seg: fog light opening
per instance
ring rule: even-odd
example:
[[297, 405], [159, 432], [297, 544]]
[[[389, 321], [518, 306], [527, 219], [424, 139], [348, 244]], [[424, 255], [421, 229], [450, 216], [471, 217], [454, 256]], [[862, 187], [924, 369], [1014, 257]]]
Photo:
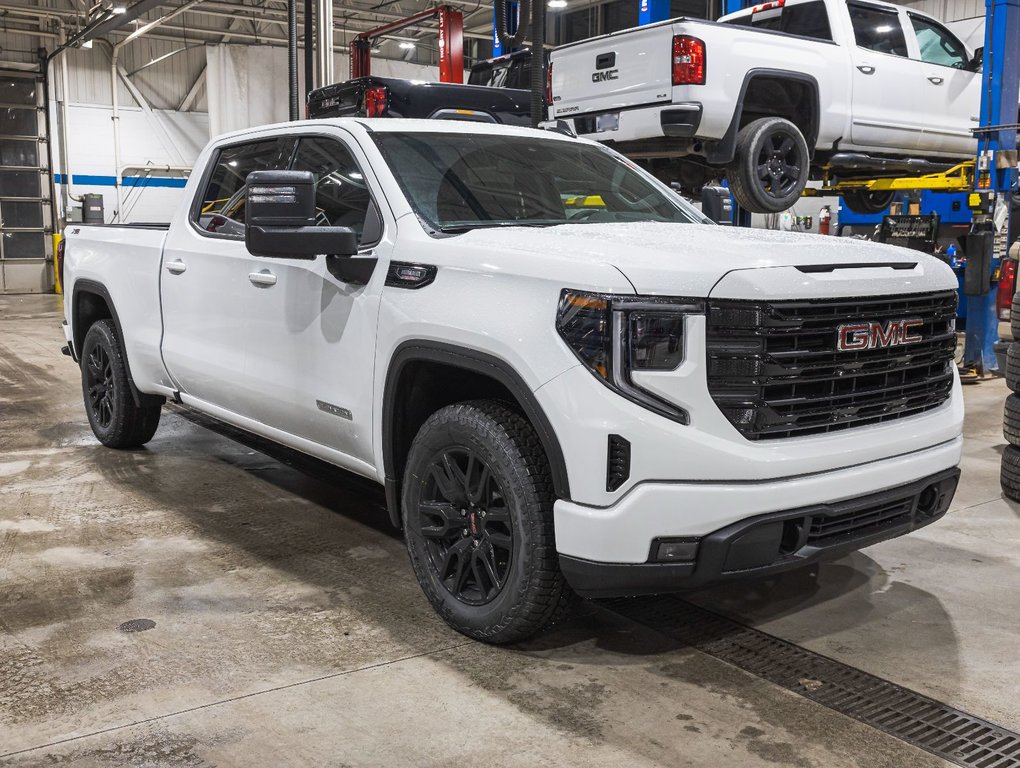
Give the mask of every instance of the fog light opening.
[[919, 496], [917, 507], [920, 514], [929, 517], [933, 516], [939, 512], [941, 499], [940, 486], [937, 484], [933, 484], [924, 489]]

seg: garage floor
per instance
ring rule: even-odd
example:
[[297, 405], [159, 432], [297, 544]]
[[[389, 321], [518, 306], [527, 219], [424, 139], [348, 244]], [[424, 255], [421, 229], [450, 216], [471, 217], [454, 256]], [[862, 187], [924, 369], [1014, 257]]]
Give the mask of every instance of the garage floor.
[[[62, 355], [58, 297], [0, 297], [0, 765], [153, 765], [504, 766], [930, 766], [947, 764], [906, 743], [697, 650], [656, 627], [640, 625], [605, 607], [586, 604], [570, 622], [531, 643], [511, 648], [486, 647], [453, 633], [432, 613], [414, 580], [400, 538], [388, 527], [376, 489], [300, 461], [282, 451], [270, 456], [198, 424], [184, 411], [165, 409], [161, 429], [145, 451], [116, 452], [98, 446], [86, 425], [75, 365]], [[969, 387], [963, 480], [951, 515], [930, 528], [806, 572], [699, 593], [688, 598], [750, 626], [1020, 731], [1020, 508], [999, 498], [998, 477], [1004, 384], [996, 380]], [[658, 598], [662, 613], [675, 613], [675, 598]]]

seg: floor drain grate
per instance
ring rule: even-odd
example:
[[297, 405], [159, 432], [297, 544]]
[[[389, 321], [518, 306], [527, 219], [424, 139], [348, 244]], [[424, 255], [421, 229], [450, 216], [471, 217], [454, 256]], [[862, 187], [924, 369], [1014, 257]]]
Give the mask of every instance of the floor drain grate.
[[624, 617], [672, 637], [703, 652], [929, 752], [952, 763], [969, 768], [1020, 768], [1020, 735], [1002, 727], [865, 672], [741, 624], [677, 598], [663, 597], [598, 601], [603, 606]]

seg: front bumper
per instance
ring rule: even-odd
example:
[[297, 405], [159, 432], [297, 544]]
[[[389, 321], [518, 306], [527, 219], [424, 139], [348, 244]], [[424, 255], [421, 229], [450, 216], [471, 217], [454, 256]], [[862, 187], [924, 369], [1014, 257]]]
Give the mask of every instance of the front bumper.
[[658, 562], [630, 563], [599, 562], [560, 554], [560, 566], [570, 586], [584, 597], [607, 597], [675, 592], [738, 578], [761, 577], [844, 554], [922, 528], [943, 516], [953, 500], [960, 472], [954, 467], [900, 486], [836, 502], [816, 504], [753, 516], [723, 527], [704, 536], [653, 539], [648, 557], [654, 559], [662, 544], [673, 542], [688, 544], [696, 554], [687, 562]]

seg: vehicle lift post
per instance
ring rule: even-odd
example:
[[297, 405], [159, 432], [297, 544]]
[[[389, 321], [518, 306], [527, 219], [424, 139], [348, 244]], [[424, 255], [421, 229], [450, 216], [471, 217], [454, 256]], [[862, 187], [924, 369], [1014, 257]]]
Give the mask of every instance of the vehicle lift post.
[[993, 256], [994, 230], [993, 217], [996, 201], [1001, 199], [1009, 211], [1010, 198], [1016, 186], [1018, 92], [1020, 88], [1020, 0], [986, 0], [986, 23], [980, 121], [976, 131], [978, 142], [977, 163], [974, 175], [974, 190], [970, 196], [973, 220], [964, 286], [967, 305], [967, 322], [964, 350], [964, 366], [974, 366], [978, 374], [996, 371], [999, 367], [993, 346], [998, 339], [998, 320], [996, 314], [996, 291], [993, 283], [994, 261]]

